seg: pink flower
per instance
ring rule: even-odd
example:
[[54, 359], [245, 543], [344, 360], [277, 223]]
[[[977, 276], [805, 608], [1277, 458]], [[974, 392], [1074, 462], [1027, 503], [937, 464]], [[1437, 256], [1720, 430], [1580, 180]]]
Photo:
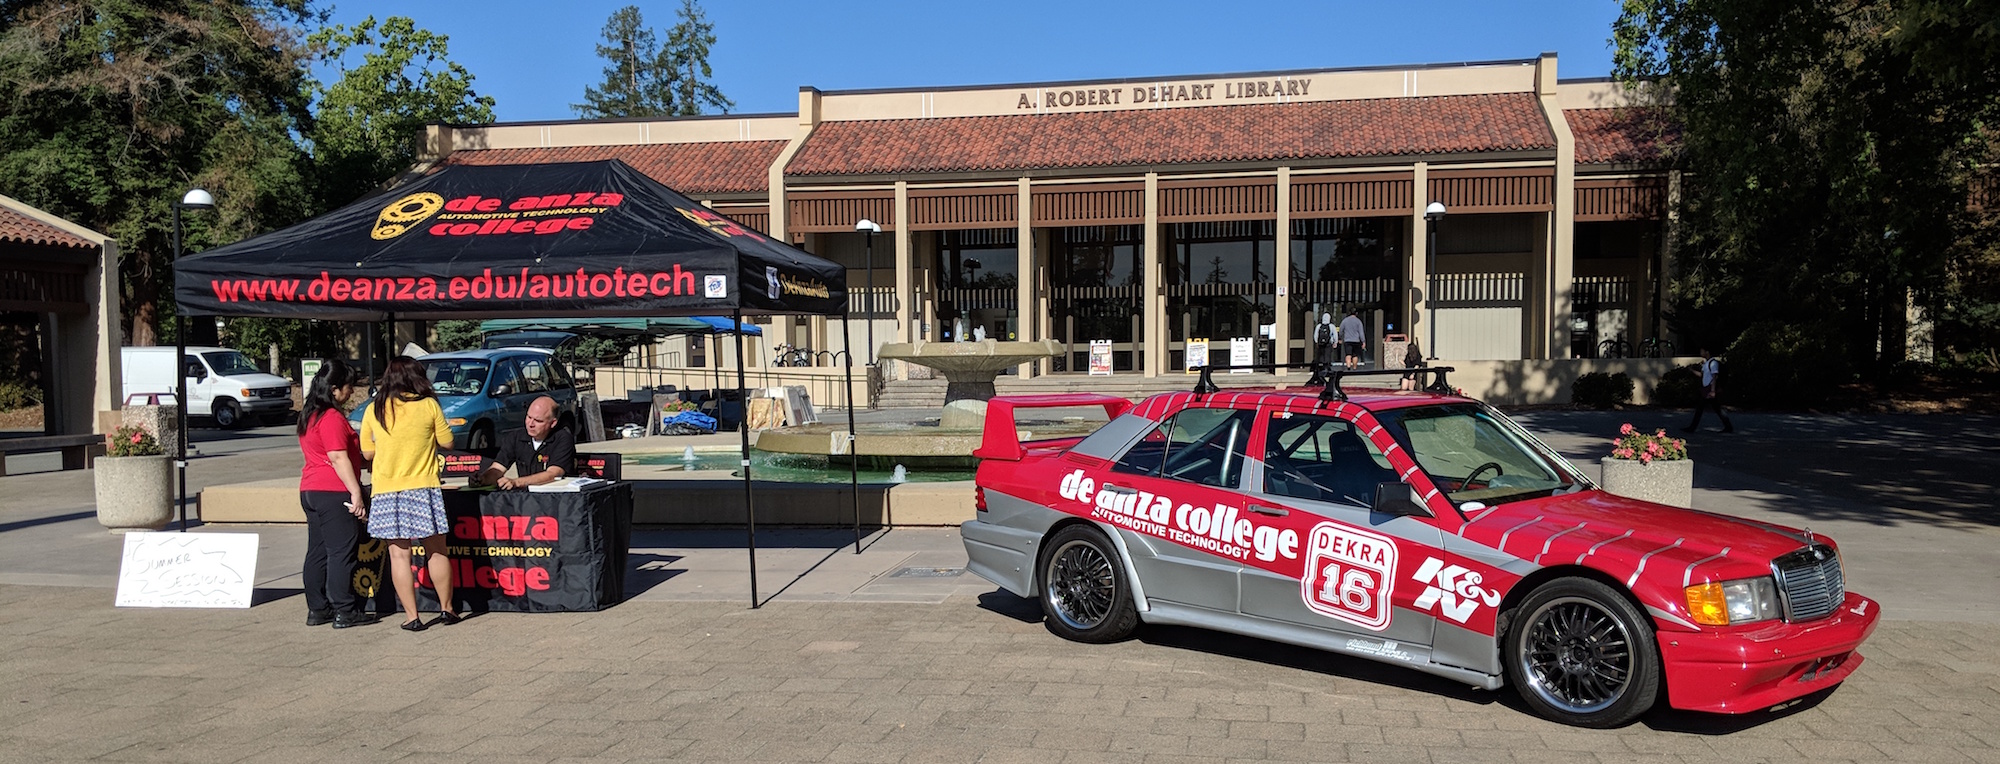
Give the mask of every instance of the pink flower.
[[1630, 423], [1626, 423], [1621, 426], [1620, 431], [1622, 435], [1632, 435], [1635, 429]]
[[1649, 454], [1642, 454], [1638, 457], [1642, 464], [1649, 464], [1653, 457]]
[[1646, 452], [1650, 455], [1656, 456], [1660, 454], [1661, 449], [1660, 444], [1656, 441], [1649, 441], [1646, 446]]
[[1662, 438], [1666, 438], [1668, 433], [1663, 429], [1657, 429], [1654, 437]]
[[129, 442], [133, 444], [137, 444], [141, 442], [144, 434], [143, 432], [135, 431], [131, 436]]

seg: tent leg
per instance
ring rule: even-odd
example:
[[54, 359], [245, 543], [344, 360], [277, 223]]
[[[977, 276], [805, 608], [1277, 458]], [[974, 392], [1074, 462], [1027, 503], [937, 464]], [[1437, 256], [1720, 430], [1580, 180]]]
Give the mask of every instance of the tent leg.
[[181, 308], [177, 302], [175, 314], [176, 352], [173, 365], [176, 370], [177, 387], [175, 400], [177, 409], [177, 445], [176, 468], [178, 485], [177, 494], [177, 506], [180, 533], [188, 529], [186, 496], [187, 444], [189, 437], [188, 400], [186, 378], [186, 337], [189, 327]]
[[[739, 425], [739, 432], [741, 437], [740, 464], [743, 474], [744, 497], [746, 509], [747, 547], [748, 552], [752, 609], [761, 607], [757, 586], [756, 547], [756, 531], [754, 511], [754, 496], [752, 482], [748, 420], [748, 400], [744, 364], [744, 349], [742, 324], [742, 315], [739, 308], [734, 314], [736, 327], [735, 338], [737, 383], [742, 409]], [[718, 401], [718, 413], [722, 412]]]
[[843, 311], [843, 355], [845, 362], [844, 374], [846, 389], [846, 403], [849, 435], [848, 452], [850, 464], [850, 492], [854, 516], [855, 554], [861, 554], [861, 522], [858, 489], [858, 442], [855, 424], [855, 400], [852, 375], [853, 367], [853, 357], [851, 353], [851, 335], [848, 318], [850, 313]]

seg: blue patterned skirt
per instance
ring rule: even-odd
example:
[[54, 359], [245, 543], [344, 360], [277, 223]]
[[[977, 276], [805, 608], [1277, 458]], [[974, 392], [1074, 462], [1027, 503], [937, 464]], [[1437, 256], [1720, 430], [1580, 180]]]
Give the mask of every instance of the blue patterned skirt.
[[374, 494], [369, 505], [367, 530], [370, 536], [379, 539], [408, 539], [417, 540], [446, 532], [449, 524], [440, 489], [433, 487]]

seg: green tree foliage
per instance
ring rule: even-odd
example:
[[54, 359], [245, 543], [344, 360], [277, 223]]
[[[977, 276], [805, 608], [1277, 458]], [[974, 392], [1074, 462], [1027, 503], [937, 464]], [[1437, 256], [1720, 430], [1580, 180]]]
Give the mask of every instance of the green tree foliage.
[[1944, 317], [1939, 344], [1955, 348], [2000, 325], [1970, 325], [1954, 306], [1995, 300], [1990, 278], [1984, 295], [1969, 293], [1992, 250], [1976, 236], [1992, 213], [1972, 205], [1981, 172], [1996, 156], [1990, 127], [2000, 110], [1994, 4], [1944, 0], [1627, 0], [1614, 30], [1618, 74], [1630, 84], [1658, 83], [1659, 106], [1681, 130], [1671, 158], [1685, 174], [1673, 320], [1683, 332], [1719, 351], [1737, 340], [1785, 343], [1812, 336], [1815, 357], [1802, 359], [1777, 347], [1730, 346], [1736, 377], [1761, 375], [1755, 359], [1825, 362], [1828, 373], [1849, 367], [1867, 374], [1903, 357], [1906, 307], [1911, 297]]
[[606, 43], [596, 46], [597, 55], [606, 60], [603, 84], [585, 87], [584, 103], [571, 105], [579, 116], [589, 119], [666, 116], [673, 113], [672, 68], [662, 67], [663, 55], [654, 31], [645, 26], [640, 9], [636, 6], [627, 6], [613, 12], [601, 33]]
[[331, 84], [313, 83], [316, 124], [307, 136], [318, 175], [322, 209], [331, 209], [350, 202], [378, 188], [416, 163], [423, 148], [420, 143], [427, 123], [492, 123], [494, 99], [475, 92], [472, 73], [449, 59], [448, 38], [417, 27], [409, 17], [391, 16], [378, 24], [372, 16], [350, 27], [334, 25], [311, 35], [310, 43], [325, 60], [341, 62], [358, 53], [360, 62], [343, 67], [340, 78]]
[[316, 18], [303, 0], [45, 0], [0, 2], [0, 182], [11, 195], [117, 238], [123, 259], [120, 266], [131, 343], [152, 345], [164, 318], [170, 315], [171, 204], [190, 185], [213, 190], [218, 210], [188, 216], [186, 241], [191, 252], [298, 220], [312, 213], [305, 156], [290, 137], [311, 123], [302, 67], [307, 55], [295, 27]]
[[668, 31], [667, 42], [662, 45], [637, 6], [627, 6], [612, 13], [601, 33], [606, 44], [597, 45], [597, 54], [607, 62], [602, 84], [586, 87], [584, 103], [571, 105], [578, 115], [589, 119], [698, 115], [710, 107], [725, 113], [735, 105], [711, 82], [712, 71], [707, 58], [716, 40], [712, 26], [695, 0], [685, 0], [677, 13], [678, 23]]
[[711, 108], [726, 114], [734, 105], [711, 80], [713, 75], [708, 59], [711, 48], [716, 41], [712, 23], [708, 21], [696, 0], [684, 0], [677, 14], [679, 21], [669, 33], [665, 54], [676, 98], [673, 113], [684, 116], [698, 115]]

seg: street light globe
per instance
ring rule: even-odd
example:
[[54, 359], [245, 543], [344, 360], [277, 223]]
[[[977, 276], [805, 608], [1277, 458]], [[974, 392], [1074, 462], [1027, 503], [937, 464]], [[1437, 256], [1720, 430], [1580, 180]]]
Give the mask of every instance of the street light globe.
[[1440, 202], [1433, 201], [1428, 204], [1425, 210], [1425, 219], [1434, 221], [1441, 219], [1446, 216], [1447, 212], [1446, 206]]
[[862, 219], [856, 223], [855, 230], [858, 232], [881, 233], [881, 227], [876, 223], [867, 219]]
[[186, 192], [181, 202], [181, 207], [195, 209], [206, 209], [214, 207], [214, 200], [210, 192], [200, 188], [193, 188]]

